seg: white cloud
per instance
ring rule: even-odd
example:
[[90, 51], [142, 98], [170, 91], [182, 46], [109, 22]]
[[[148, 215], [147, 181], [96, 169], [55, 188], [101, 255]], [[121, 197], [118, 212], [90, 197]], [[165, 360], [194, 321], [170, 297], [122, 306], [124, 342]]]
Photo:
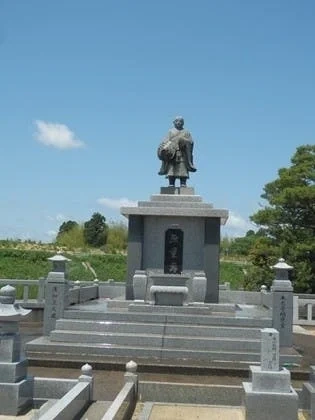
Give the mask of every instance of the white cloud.
[[120, 207], [134, 207], [138, 204], [136, 203], [138, 202], [130, 200], [127, 198], [117, 198], [119, 199], [105, 198], [105, 197], [97, 200], [97, 202], [105, 207], [113, 209], [120, 209]]
[[57, 231], [53, 230], [50, 230], [46, 232], [46, 235], [52, 238], [55, 238], [57, 234]]
[[53, 147], [64, 150], [82, 147], [84, 146], [84, 143], [75, 136], [74, 132], [69, 129], [65, 124], [47, 122], [40, 120], [36, 120], [35, 123], [36, 127], [35, 136], [38, 141], [44, 145]]
[[46, 216], [47, 220], [52, 221], [54, 221], [61, 222], [66, 220], [66, 216], [60, 213], [54, 216], [52, 216], [50, 215]]
[[62, 214], [57, 214], [56, 217], [56, 221], [60, 222], [65, 220], [67, 218]]
[[229, 236], [243, 236], [249, 230], [255, 230], [255, 225], [248, 220], [245, 219], [241, 216], [237, 214], [232, 211], [229, 212], [229, 217], [224, 229]]

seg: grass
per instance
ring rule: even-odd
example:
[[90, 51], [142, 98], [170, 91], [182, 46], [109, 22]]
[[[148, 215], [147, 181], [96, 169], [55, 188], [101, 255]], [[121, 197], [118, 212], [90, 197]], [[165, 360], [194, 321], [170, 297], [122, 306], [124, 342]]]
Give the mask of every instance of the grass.
[[[93, 273], [87, 268], [85, 263], [89, 263], [96, 273], [97, 277], [100, 281], [105, 281], [112, 278], [116, 281], [126, 281], [127, 256], [118, 254], [104, 254], [86, 253], [76, 254], [72, 254], [64, 254], [72, 260], [68, 264], [68, 278], [71, 280], [90, 281], [94, 279]], [[54, 255], [53, 251], [22, 250], [1, 248], [0, 251], [0, 279], [38, 279], [41, 277], [46, 277], [51, 268], [51, 262], [46, 259]], [[244, 279], [243, 266], [240, 262], [222, 261], [220, 264], [220, 283], [230, 282], [231, 289], [237, 289], [243, 286]], [[29, 294], [30, 298], [36, 296], [36, 286], [30, 288]], [[18, 298], [21, 298], [23, 292], [22, 288], [18, 288]]]

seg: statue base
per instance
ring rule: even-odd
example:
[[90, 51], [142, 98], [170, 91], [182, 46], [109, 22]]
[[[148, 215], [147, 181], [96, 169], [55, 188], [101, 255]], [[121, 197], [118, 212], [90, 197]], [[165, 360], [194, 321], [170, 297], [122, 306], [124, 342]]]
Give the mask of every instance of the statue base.
[[192, 187], [181, 187], [169, 186], [167, 187], [161, 187], [160, 190], [160, 194], [177, 195], [194, 195], [194, 188]]

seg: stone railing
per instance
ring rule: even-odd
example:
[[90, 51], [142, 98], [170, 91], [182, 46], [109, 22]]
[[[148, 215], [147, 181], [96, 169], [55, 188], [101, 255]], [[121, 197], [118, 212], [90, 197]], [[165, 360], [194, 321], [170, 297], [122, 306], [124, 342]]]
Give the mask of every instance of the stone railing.
[[[37, 280], [17, 279], [0, 279], [0, 287], [7, 285], [10, 285], [18, 290], [23, 289], [22, 299], [16, 299], [20, 303], [29, 306], [40, 307], [44, 307], [45, 297], [45, 285], [46, 279], [42, 278]], [[70, 288], [69, 293], [69, 304], [82, 303], [92, 299], [97, 299], [99, 296], [99, 281], [94, 279], [94, 282], [88, 281], [70, 281], [69, 284]], [[35, 297], [34, 294], [34, 290], [30, 291], [35, 288]], [[29, 297], [32, 293], [33, 297]]]
[[[23, 294], [22, 299], [19, 301], [25, 303], [32, 301], [33, 303], [35, 302], [40, 305], [44, 303], [45, 291], [45, 278], [41, 278], [37, 280], [12, 279], [0, 279], [0, 287], [4, 286], [8, 284], [18, 289], [23, 287]], [[30, 288], [36, 287], [36, 294], [34, 298], [30, 300]]]
[[94, 282], [88, 281], [81, 281], [69, 282], [70, 287], [69, 294], [69, 304], [83, 303], [90, 300], [99, 298], [99, 281], [94, 279]]
[[131, 361], [126, 364], [125, 384], [119, 393], [102, 418], [102, 420], [127, 420], [131, 419], [137, 403], [138, 395], [138, 377], [136, 373], [137, 369], [137, 363]]
[[[45, 378], [34, 378], [34, 402], [47, 400], [34, 414], [34, 418], [38, 418], [42, 420], [51, 420], [72, 419], [77, 418], [80, 413], [89, 406], [93, 399], [93, 384], [92, 369], [90, 365], [86, 364], [81, 368], [81, 375], [78, 380], [69, 380]], [[62, 392], [63, 389], [67, 389], [65, 393]]]
[[[295, 295], [293, 298], [293, 324], [298, 325], [304, 325], [315, 326], [315, 315], [313, 318], [313, 307], [315, 307], [315, 295]], [[314, 310], [314, 316], [315, 314], [315, 308]]]

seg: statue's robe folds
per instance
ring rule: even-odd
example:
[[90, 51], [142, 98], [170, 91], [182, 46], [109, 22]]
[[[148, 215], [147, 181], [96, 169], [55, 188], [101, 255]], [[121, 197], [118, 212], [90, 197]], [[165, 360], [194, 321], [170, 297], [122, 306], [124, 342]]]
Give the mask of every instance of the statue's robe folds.
[[166, 177], [189, 178], [189, 172], [195, 172], [196, 170], [193, 164], [193, 140], [191, 134], [186, 129], [178, 130], [175, 128], [169, 130], [168, 134], [159, 147], [157, 152], [159, 159], [163, 161], [158, 175], [166, 175]]

